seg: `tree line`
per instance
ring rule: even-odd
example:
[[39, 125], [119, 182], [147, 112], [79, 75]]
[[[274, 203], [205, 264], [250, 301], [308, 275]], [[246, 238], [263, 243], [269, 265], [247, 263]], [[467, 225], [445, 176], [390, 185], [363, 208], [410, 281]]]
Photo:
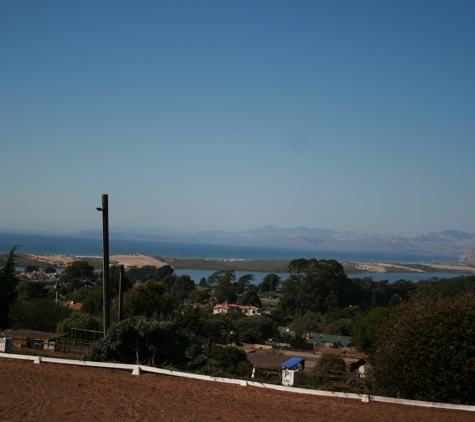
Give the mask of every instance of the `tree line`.
[[[233, 270], [218, 271], [196, 283], [187, 275], [177, 276], [170, 266], [134, 268], [127, 271], [124, 280], [124, 322], [112, 324], [110, 338], [124, 337], [125, 345], [135, 336], [141, 337], [135, 358], [143, 362], [176, 365], [209, 373], [241, 367], [243, 374], [247, 371], [246, 361], [238, 352], [230, 351], [233, 357], [226, 357], [227, 352], [211, 348], [205, 353], [190, 354], [190, 359], [177, 363], [153, 342], [153, 336], [165, 333], [189, 346], [221, 342], [229, 344], [262, 343], [271, 338], [278, 341], [302, 341], [305, 332], [316, 332], [352, 336], [354, 345], [371, 357], [375, 370], [374, 391], [398, 397], [473, 404], [475, 388], [475, 303], [474, 295], [475, 275], [448, 279], [433, 277], [415, 283], [405, 280], [376, 282], [370, 277], [349, 279], [340, 263], [334, 260], [297, 259], [290, 262], [288, 280], [282, 280], [275, 274], [268, 274], [258, 286], [250, 273], [237, 279]], [[15, 276], [14, 248], [0, 272], [0, 328], [26, 328], [72, 334], [72, 328], [102, 330], [102, 277], [87, 262], [79, 261], [70, 264], [60, 276], [56, 289], [68, 299], [84, 303], [80, 312], [55, 304], [55, 289], [38, 289], [39, 283], [17, 280]], [[269, 314], [251, 318], [241, 314], [213, 315], [210, 306], [204, 303], [215, 297], [218, 301], [258, 306], [271, 296], [275, 306]], [[111, 315], [116, 315], [119, 278], [119, 269], [111, 268]], [[91, 351], [90, 359], [120, 359], [107, 351], [109, 339]], [[184, 306], [183, 299], [189, 300], [195, 306]], [[341, 362], [331, 362], [326, 364], [341, 366]], [[314, 380], [321, 380], [323, 376], [316, 374]], [[281, 329], [289, 325], [290, 332]], [[122, 353], [124, 359], [133, 359]]]

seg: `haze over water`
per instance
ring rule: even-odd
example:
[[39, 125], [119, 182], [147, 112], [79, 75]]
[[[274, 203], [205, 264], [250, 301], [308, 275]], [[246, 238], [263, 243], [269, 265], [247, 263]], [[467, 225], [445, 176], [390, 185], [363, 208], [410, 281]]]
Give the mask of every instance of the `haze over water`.
[[[458, 260], [458, 256], [401, 254], [372, 253], [337, 251], [321, 251], [306, 249], [276, 248], [244, 246], [211, 245], [184, 243], [124, 240], [110, 239], [110, 255], [121, 254], [142, 253], [149, 256], [158, 256], [172, 258], [231, 259], [256, 260], [288, 260], [300, 258], [334, 259], [345, 262], [376, 262], [411, 263], [453, 262]], [[100, 238], [93, 238], [7, 233], [0, 233], [0, 253], [7, 253], [13, 246], [18, 245], [17, 253], [53, 255], [93, 256], [102, 256], [102, 244]]]
[[[400, 254], [368, 253], [333, 251], [319, 251], [304, 249], [249, 247], [251, 246], [231, 246], [142, 241], [122, 240], [110, 239], [110, 255], [121, 254], [142, 253], [149, 256], [158, 256], [170, 258], [186, 258], [242, 260], [290, 260], [300, 258], [334, 259], [341, 262], [371, 262], [414, 263], [429, 264], [434, 262], [452, 262], [457, 261], [458, 257], [448, 256]], [[0, 253], [7, 253], [14, 245], [19, 245], [17, 253], [52, 255], [91, 256], [102, 257], [102, 246], [101, 239], [66, 236], [34, 235], [30, 234], [0, 233]], [[375, 281], [388, 280], [390, 283], [400, 279], [410, 280], [414, 282], [432, 277], [449, 278], [457, 276], [462, 274], [449, 273], [361, 273], [359, 274], [348, 274], [350, 278], [372, 277]], [[210, 270], [185, 269], [175, 271], [176, 275], [188, 274], [197, 284], [202, 277], [208, 278], [214, 271]], [[267, 273], [263, 272], [251, 272], [255, 277], [254, 284], [259, 284]], [[283, 281], [288, 277], [288, 273], [277, 273]], [[236, 271], [237, 278], [250, 272]]]

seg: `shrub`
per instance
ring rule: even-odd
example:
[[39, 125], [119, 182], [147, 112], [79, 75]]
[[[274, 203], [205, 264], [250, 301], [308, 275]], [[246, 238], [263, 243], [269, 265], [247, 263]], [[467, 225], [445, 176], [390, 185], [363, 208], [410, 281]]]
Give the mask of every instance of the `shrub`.
[[[98, 333], [94, 333], [90, 331], [82, 331], [85, 330], [101, 331], [103, 328], [103, 320], [88, 313], [74, 311], [70, 317], [65, 319], [58, 324], [58, 332], [66, 334], [67, 337], [81, 339], [92, 340], [98, 337]], [[74, 328], [80, 329], [75, 331]]]
[[206, 356], [211, 359], [216, 361], [219, 365], [220, 371], [215, 375], [225, 375], [249, 377], [252, 372], [252, 365], [247, 358], [247, 354], [242, 350], [235, 347], [227, 347], [213, 346], [205, 349]]
[[60, 304], [56, 304], [54, 300], [45, 298], [35, 298], [27, 302], [17, 301], [10, 307], [9, 317], [12, 328], [18, 328], [49, 332], [57, 332], [58, 323], [71, 316], [72, 310]]
[[357, 350], [361, 352], [362, 351], [369, 353], [374, 349], [374, 340], [376, 332], [384, 320], [389, 314], [389, 310], [384, 307], [378, 307], [373, 309], [366, 315], [357, 319], [354, 325], [354, 334], [353, 338]]
[[377, 331], [375, 342], [375, 350], [372, 356], [375, 374], [376, 387], [383, 393], [395, 397], [452, 403], [475, 404], [475, 293], [466, 293], [456, 297], [418, 298], [411, 302], [392, 308], [391, 313]]
[[186, 369], [194, 369], [203, 363], [203, 352], [196, 336], [170, 322], [157, 321], [143, 317], [135, 317], [123, 321], [111, 327], [106, 336], [93, 346], [86, 356], [85, 360], [105, 362], [114, 362], [163, 366], [168, 366]]
[[[331, 354], [324, 354], [318, 364], [314, 366], [310, 377], [310, 381], [312, 385], [316, 387], [320, 387], [323, 385], [328, 384], [335, 380], [332, 376], [332, 371], [336, 371], [337, 374], [339, 374], [346, 371], [346, 366], [344, 360], [338, 356]], [[339, 382], [341, 377], [337, 377]]]

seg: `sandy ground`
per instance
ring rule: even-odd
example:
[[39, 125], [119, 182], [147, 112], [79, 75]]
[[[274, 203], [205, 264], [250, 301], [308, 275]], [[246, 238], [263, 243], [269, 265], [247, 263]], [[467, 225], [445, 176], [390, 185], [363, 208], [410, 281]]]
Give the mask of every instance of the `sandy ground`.
[[452, 265], [444, 264], [431, 264], [431, 268], [432, 267], [440, 269], [445, 269], [449, 268], [454, 271], [467, 271], [467, 270], [472, 272], [475, 273], [475, 268], [472, 266], [467, 266], [463, 264], [450, 264]]
[[217, 383], [151, 374], [133, 375], [128, 371], [80, 367], [43, 363], [39, 365], [29, 361], [0, 358], [0, 419], [6, 421], [29, 421], [46, 420], [52, 422], [70, 420], [79, 421], [231, 421], [240, 420], [263, 421], [358, 421], [375, 421], [466, 422], [475, 420], [475, 412], [427, 408], [374, 402], [366, 403], [353, 399], [329, 398], [268, 390], [261, 388]]
[[138, 267], [149, 266], [154, 266], [158, 268], [168, 264], [161, 261], [151, 257], [138, 253], [126, 255], [114, 255], [109, 258], [111, 264], [119, 265], [123, 265], [126, 269], [134, 266]]
[[[134, 266], [141, 267], [150, 265], [159, 268], [167, 264], [154, 258], [138, 253], [126, 255], [112, 255], [109, 259], [111, 264], [118, 265], [123, 265], [126, 269]], [[82, 259], [81, 257], [65, 256], [43, 255], [29, 255], [32, 259], [37, 260], [56, 267], [63, 268], [67, 267], [71, 263]]]
[[[425, 273], [421, 270], [405, 266], [402, 264], [376, 263], [353, 263], [354, 267], [362, 271], [369, 272], [379, 273], [394, 272], [412, 272]], [[469, 266], [462, 264], [452, 264], [449, 263], [445, 264], [432, 264], [429, 266], [441, 270], [446, 270], [449, 272], [465, 272], [469, 271], [475, 274], [475, 269], [473, 266]]]
[[80, 260], [80, 258], [69, 256], [65, 256], [43, 255], [36, 255], [30, 254], [28, 256], [35, 260], [37, 260], [41, 262], [43, 262], [48, 265], [61, 268], [66, 267], [71, 263], [75, 261]]

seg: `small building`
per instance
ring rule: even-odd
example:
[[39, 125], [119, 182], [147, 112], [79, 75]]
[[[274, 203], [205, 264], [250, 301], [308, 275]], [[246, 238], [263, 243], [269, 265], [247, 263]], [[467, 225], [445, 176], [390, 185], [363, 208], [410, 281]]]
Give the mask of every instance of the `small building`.
[[243, 313], [247, 316], [259, 316], [259, 310], [257, 307], [249, 305], [243, 305], [229, 304], [225, 301], [224, 303], [215, 305], [213, 309], [213, 314], [241, 313]]
[[251, 352], [246, 355], [248, 359], [255, 368], [271, 371], [277, 371], [279, 372], [283, 369], [295, 369], [298, 367], [303, 370], [305, 366], [305, 359], [298, 357], [290, 357], [290, 359], [288, 355], [283, 355], [279, 356], [273, 355], [262, 354]]
[[372, 365], [364, 358], [362, 358], [358, 360], [347, 365], [348, 371], [356, 376], [356, 377], [361, 378], [368, 378], [372, 377], [373, 373]]
[[69, 308], [70, 309], [80, 311], [82, 307], [82, 303], [74, 302], [76, 301], [70, 300], [72, 301], [68, 301], [61, 304], [64, 304], [62, 305]]
[[308, 343], [313, 343], [315, 346], [327, 348], [344, 348], [349, 347], [352, 337], [350, 336], [345, 336], [335, 335], [320, 333], [307, 333], [306, 338]]
[[44, 332], [24, 329], [19, 329], [6, 332], [2, 332], [0, 336], [10, 337], [12, 340], [13, 348], [29, 348], [43, 350], [48, 350], [52, 351], [56, 350], [56, 343], [58, 339], [65, 336], [65, 334]]
[[5, 353], [10, 353], [12, 348], [12, 339], [8, 337], [0, 337], [0, 352]]
[[205, 304], [206, 303], [209, 305], [214, 307], [215, 305], [219, 304], [219, 301], [214, 297], [210, 297], [210, 298], [205, 300]]
[[249, 305], [247, 306], [239, 306], [240, 311], [244, 313], [247, 316], [256, 316], [260, 315], [259, 310], [258, 308], [254, 306]]
[[219, 314], [236, 313], [240, 312], [238, 305], [233, 304], [229, 304], [227, 302], [220, 304], [216, 304], [213, 308], [213, 314]]

